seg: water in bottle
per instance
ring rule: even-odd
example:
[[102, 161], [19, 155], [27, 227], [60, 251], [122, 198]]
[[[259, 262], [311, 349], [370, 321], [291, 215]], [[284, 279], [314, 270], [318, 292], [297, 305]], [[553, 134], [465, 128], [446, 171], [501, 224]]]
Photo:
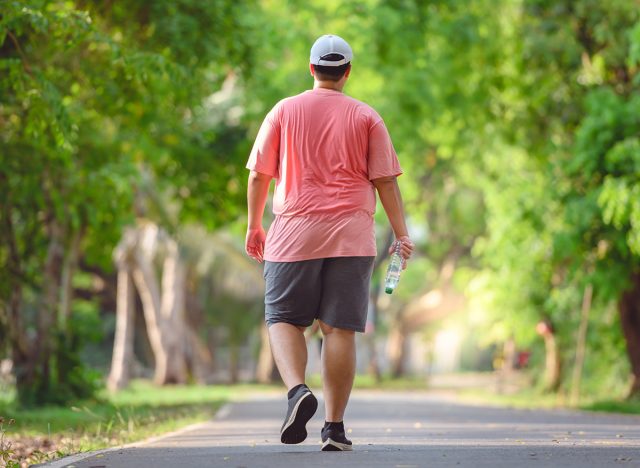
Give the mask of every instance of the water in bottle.
[[385, 279], [385, 292], [388, 294], [392, 294], [398, 284], [404, 261], [400, 252], [401, 246], [401, 242], [397, 241], [388, 267]]

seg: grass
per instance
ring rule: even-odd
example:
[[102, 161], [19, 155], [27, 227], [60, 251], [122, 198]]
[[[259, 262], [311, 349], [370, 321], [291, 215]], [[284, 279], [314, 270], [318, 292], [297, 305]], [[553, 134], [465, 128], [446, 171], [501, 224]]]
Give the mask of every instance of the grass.
[[463, 402], [488, 405], [500, 406], [523, 409], [536, 409], [567, 408], [567, 403], [561, 395], [555, 394], [546, 394], [533, 390], [522, 390], [513, 394], [499, 394], [491, 390], [475, 389], [466, 389], [456, 392], [456, 396]]
[[10, 403], [14, 400], [15, 396], [15, 390], [13, 386], [6, 385], [4, 384], [0, 384], [0, 407], [4, 406]]
[[[358, 374], [355, 376], [354, 387], [355, 390], [372, 390], [395, 391], [423, 391], [429, 389], [425, 377], [411, 377], [393, 378], [389, 376], [382, 376], [381, 380], [377, 381], [372, 375], [362, 375]], [[322, 389], [322, 380], [320, 374], [313, 374], [307, 377], [307, 385], [315, 391]]]
[[233, 399], [240, 399], [252, 392], [270, 390], [277, 387], [253, 385], [179, 386], [157, 387], [146, 381], [135, 381], [129, 388], [114, 395], [103, 393], [97, 401], [90, 401], [67, 407], [47, 407], [31, 409], [18, 409], [6, 398], [0, 399], [0, 415], [7, 419], [14, 419], [16, 423], [4, 428], [6, 439], [11, 443], [15, 458], [31, 463], [44, 461], [53, 457], [124, 444], [164, 433], [212, 417], [222, 404]]
[[640, 414], [640, 400], [630, 400], [626, 401], [612, 400], [602, 400], [581, 406], [581, 409], [592, 411], [610, 412], [632, 414]]
[[634, 414], [640, 414], [640, 400], [602, 399], [595, 397], [583, 397], [577, 405], [571, 405], [566, 396], [559, 394], [545, 394], [533, 389], [523, 390], [514, 394], [506, 395], [497, 394], [488, 390], [476, 389], [467, 389], [456, 393], [460, 401], [475, 404], [484, 404], [523, 409], [553, 409], [558, 408], [600, 412]]
[[47, 407], [31, 409], [18, 409], [6, 403], [0, 407], [1, 414], [16, 420], [14, 431], [21, 435], [52, 435], [71, 432], [77, 433], [94, 432], [115, 432], [124, 428], [128, 432], [132, 432], [131, 426], [140, 428], [170, 419], [179, 418], [207, 417], [213, 414], [222, 403], [229, 399], [232, 391], [237, 391], [225, 386], [182, 386], [156, 387], [146, 381], [136, 381], [127, 389], [112, 396], [103, 393], [98, 401], [91, 401], [67, 407]]

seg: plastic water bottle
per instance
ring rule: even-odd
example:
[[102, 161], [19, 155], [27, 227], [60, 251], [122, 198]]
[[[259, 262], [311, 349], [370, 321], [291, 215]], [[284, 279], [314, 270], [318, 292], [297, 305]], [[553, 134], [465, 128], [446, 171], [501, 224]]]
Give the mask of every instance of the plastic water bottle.
[[401, 242], [396, 241], [394, 251], [391, 257], [391, 260], [388, 267], [385, 279], [385, 292], [388, 294], [392, 294], [399, 282], [404, 260], [400, 252], [401, 250]]

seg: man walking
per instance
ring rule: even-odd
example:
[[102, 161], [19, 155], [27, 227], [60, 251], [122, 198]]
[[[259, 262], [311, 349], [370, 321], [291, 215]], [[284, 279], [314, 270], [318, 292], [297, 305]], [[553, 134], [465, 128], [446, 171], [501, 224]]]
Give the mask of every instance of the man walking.
[[[250, 171], [248, 186], [248, 228], [245, 245], [247, 254], [260, 262], [265, 261], [265, 314], [274, 359], [288, 391], [288, 410], [281, 431], [281, 441], [286, 444], [300, 443], [307, 438], [306, 424], [317, 410], [317, 399], [304, 383], [307, 354], [304, 330], [317, 319], [324, 337], [321, 353], [325, 420], [321, 435], [324, 451], [351, 450], [352, 445], [345, 435], [343, 419], [355, 375], [355, 332], [364, 332], [369, 294], [369, 285], [376, 252], [374, 220], [377, 190], [405, 260], [411, 256], [413, 245], [408, 236], [401, 197], [396, 178], [402, 171], [383, 120], [371, 107], [341, 93], [351, 71], [352, 51], [346, 41], [336, 35], [324, 35], [312, 45], [310, 57], [310, 72], [314, 79], [313, 89], [280, 101], [267, 115], [256, 138], [247, 166]], [[275, 218], [266, 237], [261, 223], [272, 177], [276, 179], [273, 207]]]

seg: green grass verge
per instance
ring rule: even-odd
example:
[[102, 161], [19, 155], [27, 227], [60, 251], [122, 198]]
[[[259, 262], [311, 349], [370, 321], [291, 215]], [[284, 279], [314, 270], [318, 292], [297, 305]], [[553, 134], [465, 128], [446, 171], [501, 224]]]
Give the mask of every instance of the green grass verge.
[[8, 418], [13, 418], [16, 422], [11, 432], [20, 435], [53, 435], [71, 432], [115, 433], [124, 429], [129, 433], [148, 426], [155, 426], [164, 420], [205, 419], [213, 415], [223, 403], [233, 398], [240, 398], [250, 392], [270, 390], [278, 387], [255, 385], [170, 386], [158, 387], [147, 381], [133, 381], [130, 387], [113, 395], [103, 392], [99, 395], [98, 401], [90, 401], [67, 407], [47, 407], [31, 409], [18, 409], [12, 403], [0, 402], [0, 414]]
[[534, 390], [526, 390], [513, 394], [499, 394], [489, 390], [481, 389], [465, 389], [454, 392], [458, 399], [462, 402], [478, 404], [501, 406], [514, 408], [529, 409], [539, 408], [543, 409], [556, 408], [563, 408], [567, 407], [567, 403], [561, 395], [555, 394], [546, 394], [538, 392]]
[[640, 400], [604, 400], [594, 397], [589, 398], [583, 397], [580, 403], [572, 406], [564, 394], [544, 393], [533, 390], [526, 390], [510, 395], [501, 395], [490, 391], [478, 389], [470, 389], [456, 392], [457, 397], [461, 402], [490, 405], [523, 409], [550, 409], [559, 408], [601, 412], [633, 414], [640, 414]]
[[[353, 388], [356, 390], [372, 390], [395, 391], [410, 391], [414, 390], [419, 391], [424, 390], [428, 390], [428, 385], [425, 377], [406, 377], [394, 379], [389, 376], [382, 376], [381, 380], [376, 380], [372, 375], [356, 375]], [[320, 374], [312, 374], [306, 378], [307, 385], [315, 391], [322, 389], [322, 380]]]
[[[5, 399], [0, 401], [0, 415], [6, 420], [3, 429], [6, 440], [12, 443], [14, 452], [30, 462], [44, 460], [48, 458], [124, 444], [167, 432], [212, 417], [222, 404], [233, 399], [240, 399], [252, 392], [270, 390], [277, 387], [253, 385], [177, 386], [157, 387], [147, 381], [135, 381], [129, 388], [113, 395], [103, 392], [96, 401], [89, 401], [66, 407], [48, 407], [29, 409], [21, 409]], [[35, 449], [39, 455], [34, 459], [31, 454]], [[16, 420], [12, 425], [6, 425], [9, 419]]]
[[602, 400], [587, 404], [581, 406], [581, 409], [592, 411], [610, 412], [632, 414], [640, 414], [640, 400], [630, 400], [626, 401], [612, 400]]

